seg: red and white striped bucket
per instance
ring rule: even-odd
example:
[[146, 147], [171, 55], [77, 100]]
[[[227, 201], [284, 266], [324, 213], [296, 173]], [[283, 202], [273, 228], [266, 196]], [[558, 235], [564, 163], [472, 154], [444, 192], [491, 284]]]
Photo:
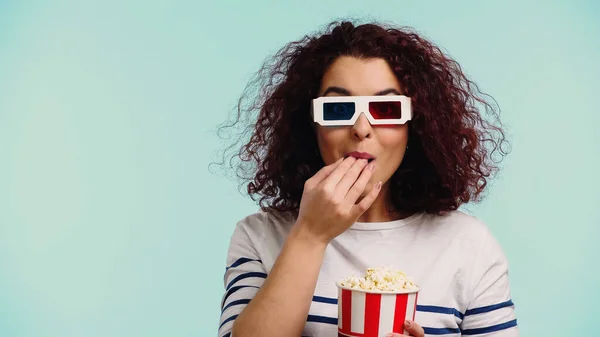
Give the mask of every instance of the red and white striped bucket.
[[405, 320], [414, 320], [415, 316], [418, 294], [418, 290], [409, 290], [402, 292], [377, 292], [348, 288], [338, 284], [338, 337], [385, 337], [389, 332], [404, 333], [404, 324]]

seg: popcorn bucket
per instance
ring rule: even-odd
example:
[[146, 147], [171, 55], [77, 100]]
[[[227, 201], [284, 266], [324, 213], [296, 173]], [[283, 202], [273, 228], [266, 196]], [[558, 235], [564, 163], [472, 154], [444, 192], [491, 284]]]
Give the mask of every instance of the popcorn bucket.
[[353, 289], [337, 283], [338, 291], [338, 337], [385, 337], [389, 332], [404, 333], [404, 324], [405, 320], [414, 320], [416, 311], [417, 300], [419, 289], [415, 289], [399, 291], [370, 291], [359, 289]]

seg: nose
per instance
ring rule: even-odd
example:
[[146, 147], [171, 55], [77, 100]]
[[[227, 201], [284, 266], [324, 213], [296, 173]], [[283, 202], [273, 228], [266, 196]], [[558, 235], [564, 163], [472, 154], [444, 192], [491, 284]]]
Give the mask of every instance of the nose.
[[360, 140], [367, 138], [370, 138], [372, 133], [372, 127], [369, 121], [365, 115], [364, 113], [361, 113], [358, 118], [354, 125], [352, 127], [353, 136]]

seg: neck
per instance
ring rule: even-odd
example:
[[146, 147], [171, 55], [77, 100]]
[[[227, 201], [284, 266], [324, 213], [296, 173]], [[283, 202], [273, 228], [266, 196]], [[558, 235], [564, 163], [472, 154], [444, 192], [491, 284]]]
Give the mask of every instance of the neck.
[[369, 209], [360, 216], [357, 221], [360, 222], [384, 222], [397, 220], [406, 218], [412, 214], [407, 213], [400, 210], [396, 210], [393, 206], [391, 202], [391, 198], [389, 196], [389, 184], [387, 183], [382, 186], [381, 191]]

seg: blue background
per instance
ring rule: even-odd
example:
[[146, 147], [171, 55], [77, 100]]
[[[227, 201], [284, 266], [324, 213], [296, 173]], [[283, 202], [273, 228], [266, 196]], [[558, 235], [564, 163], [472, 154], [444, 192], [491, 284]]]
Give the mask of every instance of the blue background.
[[414, 27], [458, 60], [469, 76], [498, 101], [513, 149], [484, 202], [464, 209], [487, 222], [507, 254], [510, 264], [512, 291], [523, 336], [596, 336], [600, 301], [598, 261], [600, 165], [598, 96], [600, 72], [600, 4], [592, 1], [533, 2], [509, 1], [268, 1], [264, 0], [211, 3], [192, 1], [0, 1], [0, 336], [212, 336], [217, 332], [226, 248], [236, 221], [258, 209], [250, 199], [239, 194], [236, 181], [209, 172], [208, 163], [219, 159], [218, 152], [225, 146], [214, 131], [231, 113], [243, 88], [264, 59], [288, 42], [320, 29], [331, 20], [348, 16], [389, 21]]

